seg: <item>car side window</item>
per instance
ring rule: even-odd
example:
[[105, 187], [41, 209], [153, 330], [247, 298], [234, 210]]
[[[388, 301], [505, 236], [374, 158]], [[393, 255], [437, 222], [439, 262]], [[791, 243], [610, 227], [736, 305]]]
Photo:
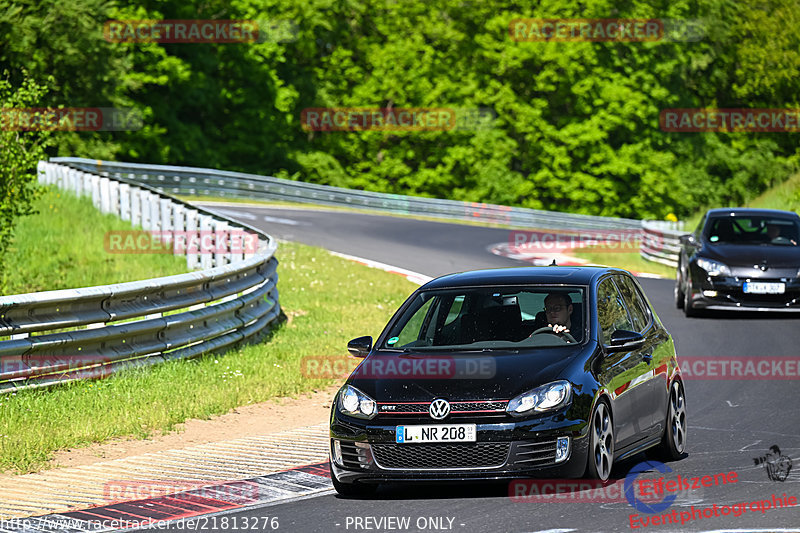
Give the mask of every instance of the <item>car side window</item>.
[[650, 321], [650, 317], [647, 311], [647, 306], [646, 302], [635, 285], [632, 279], [623, 275], [615, 276], [615, 280], [620, 291], [623, 297], [624, 302], [629, 312], [633, 327], [633, 331], [642, 332], [648, 325]]
[[617, 330], [625, 330], [630, 331], [634, 328], [631, 323], [621, 295], [610, 277], [602, 280], [598, 286], [597, 293], [597, 304], [598, 320], [600, 327], [600, 339], [601, 343], [605, 344], [609, 343], [613, 332]]

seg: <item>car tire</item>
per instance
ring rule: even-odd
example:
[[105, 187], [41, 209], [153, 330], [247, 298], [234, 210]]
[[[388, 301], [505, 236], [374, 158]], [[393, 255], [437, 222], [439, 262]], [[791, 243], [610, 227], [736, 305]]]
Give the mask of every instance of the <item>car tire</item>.
[[690, 282], [687, 282], [686, 287], [684, 291], [684, 302], [683, 307], [684, 313], [686, 317], [695, 317], [699, 314], [697, 309], [693, 305], [691, 295], [692, 295], [691, 284]]
[[348, 483], [342, 483], [337, 479], [332, 467], [329, 465], [331, 478], [334, 488], [339, 495], [347, 497], [367, 497], [372, 495], [376, 492], [378, 485], [374, 484]]
[[656, 449], [657, 454], [661, 459], [668, 460], [676, 460], [682, 457], [686, 447], [687, 425], [685, 401], [685, 396], [682, 383], [676, 380], [671, 386], [668, 401], [667, 415], [665, 428], [661, 443]]
[[683, 309], [683, 300], [685, 297], [683, 293], [683, 289], [681, 287], [681, 277], [680, 272], [675, 280], [675, 289], [672, 291], [675, 297], [675, 306], [679, 309]]
[[614, 452], [614, 440], [613, 421], [609, 405], [601, 399], [595, 407], [589, 422], [589, 448], [587, 461], [586, 476], [591, 479], [608, 480], [613, 466]]

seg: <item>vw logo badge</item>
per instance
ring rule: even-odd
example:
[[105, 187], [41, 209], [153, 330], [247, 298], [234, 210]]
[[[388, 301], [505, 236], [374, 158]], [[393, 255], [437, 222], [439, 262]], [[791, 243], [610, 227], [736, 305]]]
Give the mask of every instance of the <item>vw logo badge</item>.
[[435, 399], [431, 404], [429, 408], [429, 413], [432, 418], [439, 420], [443, 419], [449, 415], [450, 411], [450, 404], [446, 400], [442, 399]]

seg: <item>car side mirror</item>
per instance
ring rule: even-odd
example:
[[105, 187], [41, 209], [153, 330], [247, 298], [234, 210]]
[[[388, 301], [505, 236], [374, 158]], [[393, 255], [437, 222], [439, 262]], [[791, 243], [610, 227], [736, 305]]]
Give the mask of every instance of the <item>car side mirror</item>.
[[641, 333], [624, 330], [615, 330], [610, 339], [610, 344], [604, 346], [605, 350], [610, 353], [625, 351], [630, 351], [640, 348], [645, 342], [645, 338]]
[[694, 245], [698, 242], [693, 234], [688, 234], [686, 235], [682, 235], [678, 238], [682, 244], [693, 245]]
[[347, 347], [350, 354], [356, 357], [366, 357], [372, 348], [372, 336], [362, 336], [349, 341]]

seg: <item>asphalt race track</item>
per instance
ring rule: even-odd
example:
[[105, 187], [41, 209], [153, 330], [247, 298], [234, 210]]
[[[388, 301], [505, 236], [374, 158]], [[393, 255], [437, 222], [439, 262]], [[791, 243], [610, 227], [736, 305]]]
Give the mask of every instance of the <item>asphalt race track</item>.
[[[227, 527], [215, 530], [241, 530], [245, 519], [277, 517], [278, 531], [304, 532], [369, 531], [505, 531], [509, 532], [686, 531], [800, 531], [800, 507], [760, 510], [750, 503], [782, 496], [800, 498], [800, 391], [797, 380], [757, 379], [688, 379], [685, 385], [689, 420], [687, 451], [683, 459], [667, 464], [673, 476], [698, 477], [736, 471], [738, 482], [679, 492], [671, 507], [655, 515], [635, 510], [627, 501], [593, 502], [558, 501], [542, 502], [512, 502], [507, 484], [382, 487], [375, 498], [364, 500], [340, 498], [331, 491], [313, 497], [227, 513]], [[476, 268], [518, 266], [523, 263], [489, 254], [489, 245], [508, 241], [508, 230], [336, 211], [228, 206], [219, 209], [282, 239], [310, 244], [434, 276]], [[672, 304], [672, 280], [641, 279], [645, 291], [674, 339], [680, 356], [800, 357], [800, 318], [789, 315], [728, 314], [687, 320]], [[765, 456], [774, 444], [795, 464], [784, 481], [771, 481], [763, 464], [757, 464], [755, 459]], [[675, 511], [691, 516], [693, 505], [696, 513], [684, 523], [632, 527], [631, 514], [643, 520]], [[700, 519], [703, 508], [733, 506], [747, 501], [747, 512]], [[647, 458], [643, 454], [615, 466], [612, 477], [622, 480], [631, 468]], [[353, 330], [352, 337], [380, 332]], [[654, 479], [661, 474], [651, 471], [643, 476]]]

